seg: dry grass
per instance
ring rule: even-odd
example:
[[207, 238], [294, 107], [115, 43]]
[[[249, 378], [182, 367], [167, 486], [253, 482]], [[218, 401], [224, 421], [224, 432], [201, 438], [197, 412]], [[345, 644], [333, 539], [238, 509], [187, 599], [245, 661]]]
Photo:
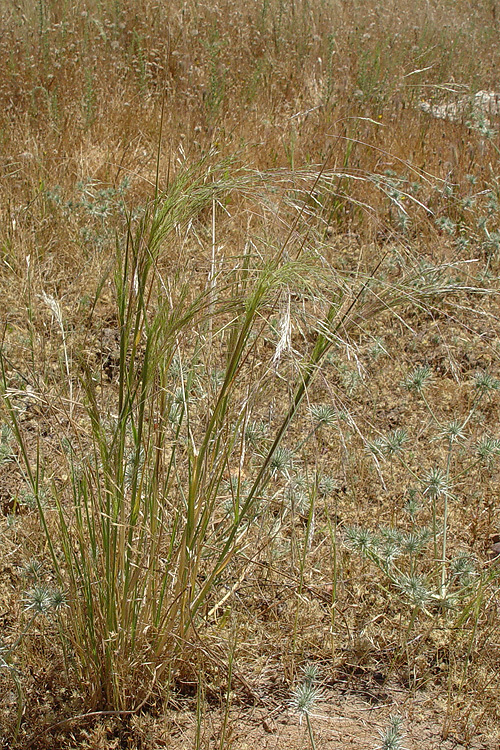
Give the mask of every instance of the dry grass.
[[[185, 747], [245, 747], [237, 725], [248, 727], [251, 706], [277, 716], [288, 708], [307, 664], [316, 664], [325, 701], [337, 691], [387, 704], [395, 689], [416, 743], [415, 704], [434, 695], [436, 732], [474, 747], [493, 747], [498, 733], [498, 571], [491, 545], [498, 541], [499, 370], [498, 275], [500, 193], [496, 115], [486, 124], [436, 119], [420, 109], [423, 99], [437, 106], [500, 88], [497, 2], [374, 3], [303, 1], [180, 3], [21, 0], [0, 9], [4, 71], [0, 85], [0, 223], [3, 392], [0, 509], [1, 724], [5, 747], [173, 747], [186, 715]], [[305, 711], [310, 742], [318, 733], [314, 717]], [[325, 729], [324, 747], [338, 747]]]

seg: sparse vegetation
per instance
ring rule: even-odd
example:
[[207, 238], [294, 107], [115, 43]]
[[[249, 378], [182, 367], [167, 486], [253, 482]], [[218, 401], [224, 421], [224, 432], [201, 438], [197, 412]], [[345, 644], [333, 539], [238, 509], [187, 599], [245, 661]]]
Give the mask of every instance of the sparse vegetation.
[[[496, 683], [500, 665], [498, 610], [499, 355], [498, 284], [500, 238], [498, 113], [491, 105], [484, 120], [476, 110], [486, 93], [498, 90], [497, 2], [356, 3], [331, 0], [174, 2], [24, 0], [1, 7], [3, 74], [0, 84], [0, 248], [3, 327], [0, 345], [0, 562], [0, 748], [97, 748], [264, 747], [270, 733], [293, 747], [343, 747], [345, 736], [364, 749], [380, 733], [380, 747], [445, 747], [448, 737], [466, 747], [497, 748], [500, 729]], [[355, 706], [363, 695], [378, 712], [370, 727]]]

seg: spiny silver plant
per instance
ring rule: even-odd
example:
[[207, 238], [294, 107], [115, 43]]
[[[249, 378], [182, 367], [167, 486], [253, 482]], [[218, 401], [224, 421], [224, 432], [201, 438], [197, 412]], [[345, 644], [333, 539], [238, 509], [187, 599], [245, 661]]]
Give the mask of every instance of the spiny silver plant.
[[464, 588], [470, 587], [474, 582], [478, 575], [478, 568], [476, 559], [471, 555], [466, 552], [462, 552], [451, 561], [450, 569], [451, 575], [457, 579], [460, 585]]
[[424, 610], [431, 598], [431, 594], [425, 577], [414, 573], [400, 573], [394, 582], [399, 589], [407, 598], [416, 610]]
[[311, 406], [310, 410], [311, 416], [317, 427], [328, 426], [334, 425], [337, 421], [338, 416], [337, 411], [334, 407], [328, 404], [318, 404]]
[[302, 716], [306, 715], [310, 715], [320, 696], [320, 691], [314, 687], [312, 682], [305, 680], [297, 686], [292, 693], [292, 696], [290, 700], [290, 706]]
[[43, 563], [35, 558], [31, 558], [25, 562], [22, 568], [22, 573], [24, 577], [32, 579], [33, 581], [37, 581], [39, 578], [43, 569]]
[[418, 489], [414, 488], [409, 488], [407, 492], [407, 497], [406, 502], [404, 508], [405, 511], [413, 522], [421, 507], [421, 502], [420, 502]]
[[397, 715], [392, 715], [389, 719], [389, 726], [384, 730], [380, 730], [381, 744], [376, 746], [375, 750], [404, 750], [403, 743], [404, 736], [406, 736], [403, 731], [403, 720], [401, 716]]
[[[370, 560], [383, 572], [394, 587], [398, 591], [410, 602], [414, 610], [424, 610], [431, 597], [430, 590], [425, 576], [416, 573], [416, 563], [418, 558], [424, 551], [431, 536], [430, 530], [424, 529], [410, 533], [404, 533], [397, 529], [382, 529], [376, 534], [364, 528], [358, 527], [348, 527], [345, 531], [345, 543], [348, 548]], [[406, 558], [404, 565], [409, 565], [409, 573], [402, 569], [402, 564], [396, 564], [399, 558]]]
[[491, 464], [494, 457], [500, 455], [500, 439], [486, 436], [483, 436], [476, 445], [476, 453], [480, 460], [487, 464]]
[[409, 441], [409, 437], [407, 431], [403, 429], [396, 429], [384, 438], [381, 443], [382, 452], [388, 456], [393, 456], [401, 452], [405, 444]]
[[416, 531], [412, 531], [406, 534], [403, 534], [401, 539], [400, 546], [402, 553], [407, 554], [410, 556], [416, 556], [423, 552], [431, 537], [431, 531], [425, 527]]
[[328, 475], [323, 475], [318, 482], [318, 494], [322, 497], [326, 497], [332, 495], [335, 491], [339, 489], [340, 485], [339, 481], [333, 477]]
[[455, 419], [444, 426], [442, 430], [436, 435], [435, 439], [442, 439], [448, 441], [449, 444], [456, 443], [465, 439], [465, 423], [463, 420]]
[[428, 364], [416, 368], [403, 379], [402, 386], [411, 392], [421, 393], [432, 381], [432, 372]]
[[245, 440], [255, 449], [268, 435], [268, 425], [262, 422], [251, 420], [246, 425], [244, 434], [245, 436]]
[[132, 483], [134, 475], [142, 471], [146, 458], [144, 448], [141, 447], [138, 454], [134, 448], [129, 448], [126, 453], [125, 460], [125, 469], [124, 473], [125, 485], [129, 488]]
[[367, 441], [365, 447], [366, 452], [372, 456], [376, 460], [385, 457], [391, 458], [401, 453], [409, 439], [407, 431], [402, 428], [394, 430], [387, 435], [378, 437], [371, 441]]
[[438, 467], [434, 467], [426, 473], [422, 479], [422, 491], [424, 496], [428, 496], [431, 499], [435, 499], [439, 497], [449, 495], [451, 492], [451, 482], [446, 472]]
[[26, 592], [24, 598], [25, 612], [30, 615], [29, 619], [22, 630], [13, 643], [9, 644], [0, 640], [0, 670], [5, 669], [13, 681], [17, 695], [17, 720], [13, 735], [15, 741], [19, 733], [24, 707], [24, 696], [18, 666], [15, 658], [17, 649], [40, 615], [48, 616], [52, 613], [58, 614], [62, 608], [67, 607], [67, 597], [65, 592], [61, 589], [51, 587], [39, 582], [40, 576], [43, 569], [43, 564], [34, 558], [27, 561], [22, 569], [23, 575], [35, 581], [33, 587]]
[[497, 390], [500, 388], [500, 381], [492, 376], [488, 372], [482, 371], [475, 374], [473, 384], [476, 390], [481, 394], [483, 394]]
[[357, 526], [351, 526], [345, 528], [345, 543], [350, 549], [364, 556], [371, 556], [375, 551], [377, 544], [377, 536], [365, 528]]
[[316, 747], [310, 719], [313, 709], [317, 703], [323, 696], [322, 690], [316, 686], [320, 676], [319, 669], [316, 664], [311, 663], [304, 666], [302, 670], [303, 675], [301, 683], [293, 690], [291, 698], [289, 702], [290, 707], [298, 713], [300, 722], [305, 717], [308, 730], [311, 747], [316, 750]]
[[48, 503], [48, 494], [46, 488], [39, 484], [36, 494], [27, 486], [21, 490], [17, 496], [16, 500], [18, 504], [27, 508], [30, 510], [35, 510], [39, 507], [46, 507]]
[[33, 613], [33, 615], [42, 614], [46, 614], [52, 611], [56, 612], [67, 605], [67, 601], [65, 593], [59, 589], [54, 589], [45, 585], [36, 585], [27, 591], [24, 598], [25, 610]]
[[400, 556], [401, 552], [400, 547], [395, 540], [388, 539], [380, 545], [378, 552], [380, 560], [384, 569], [386, 570], [390, 569], [394, 566], [396, 559]]
[[291, 451], [281, 446], [279, 446], [274, 453], [269, 464], [271, 473], [274, 476], [281, 474], [285, 476], [289, 476], [289, 471], [292, 467], [292, 461], [293, 455]]

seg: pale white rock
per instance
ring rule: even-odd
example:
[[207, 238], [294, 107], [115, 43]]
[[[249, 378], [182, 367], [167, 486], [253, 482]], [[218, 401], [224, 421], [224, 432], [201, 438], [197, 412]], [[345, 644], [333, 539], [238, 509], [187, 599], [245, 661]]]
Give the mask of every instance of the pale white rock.
[[447, 101], [439, 104], [433, 104], [428, 101], [421, 101], [419, 105], [420, 109], [436, 118], [447, 120], [453, 122], [469, 122], [475, 127], [483, 127], [487, 128], [491, 127], [491, 119], [500, 116], [500, 92], [482, 90], [473, 95], [464, 95], [452, 100]]

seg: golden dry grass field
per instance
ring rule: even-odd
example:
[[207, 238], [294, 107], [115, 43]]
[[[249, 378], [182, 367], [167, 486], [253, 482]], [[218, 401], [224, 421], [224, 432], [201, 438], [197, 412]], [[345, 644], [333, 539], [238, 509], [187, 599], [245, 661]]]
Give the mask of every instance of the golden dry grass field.
[[381, 0], [58, 0], [4, 0], [0, 5], [0, 542], [0, 749], [39, 750], [312, 748], [490, 750], [499, 747], [500, 583], [499, 460], [500, 355], [499, 286], [500, 252], [500, 7], [495, 0]]

